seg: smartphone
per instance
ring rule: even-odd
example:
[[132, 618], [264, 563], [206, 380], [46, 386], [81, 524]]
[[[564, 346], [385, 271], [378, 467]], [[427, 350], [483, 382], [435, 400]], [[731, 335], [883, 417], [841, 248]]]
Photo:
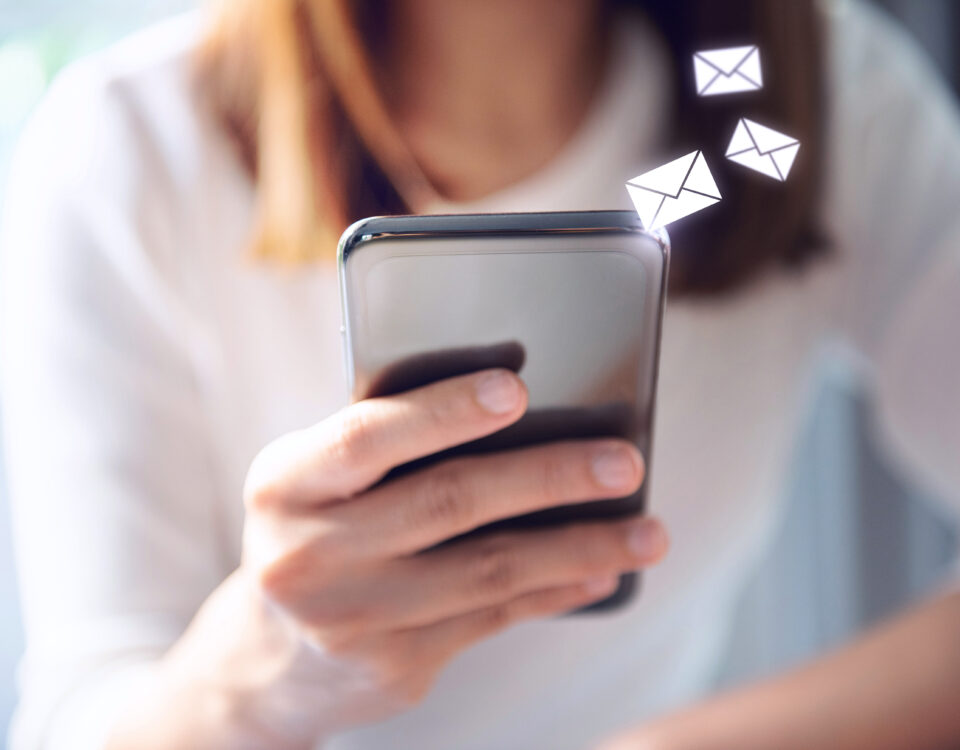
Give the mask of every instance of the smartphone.
[[[508, 367], [521, 375], [529, 391], [529, 410], [517, 423], [492, 435], [394, 469], [383, 481], [454, 455], [500, 451], [557, 440], [615, 436], [632, 440], [646, 457], [647, 477], [638, 492], [629, 497], [552, 508], [491, 523], [453, 540], [504, 529], [527, 530], [568, 523], [618, 518], [643, 512], [652, 462], [652, 433], [661, 332], [670, 256], [668, 234], [645, 232], [634, 212], [603, 211], [470, 215], [375, 217], [359, 221], [345, 231], [339, 245], [338, 260], [346, 373], [352, 400], [391, 394], [488, 367]], [[614, 594], [577, 612], [611, 611], [629, 602], [639, 587], [636, 573], [624, 574]]]

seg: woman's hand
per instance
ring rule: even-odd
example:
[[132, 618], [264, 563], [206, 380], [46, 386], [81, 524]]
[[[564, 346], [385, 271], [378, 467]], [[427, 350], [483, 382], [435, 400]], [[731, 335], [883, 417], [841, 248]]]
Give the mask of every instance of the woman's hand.
[[284, 436], [265, 448], [252, 463], [245, 486], [246, 520], [241, 568], [207, 603], [181, 645], [169, 656], [181, 676], [203, 671], [205, 685], [214, 686], [216, 714], [241, 725], [240, 737], [258, 736], [272, 746], [304, 746], [323, 733], [379, 719], [419, 703], [444, 665], [463, 649], [522, 620], [558, 614], [605, 597], [615, 589], [620, 573], [655, 563], [666, 552], [666, 536], [658, 521], [647, 519], [582, 523], [554, 529], [496, 533], [430, 550], [436, 544], [487, 523], [547, 507], [631, 495], [643, 481], [643, 459], [631, 443], [614, 439], [567, 441], [496, 454], [452, 458], [378, 485], [391, 468], [494, 432], [520, 419], [528, 399], [521, 379], [505, 368], [461, 376], [397, 395], [357, 402], [314, 427]]
[[652, 563], [665, 553], [665, 536], [657, 522], [647, 519], [591, 524], [533, 532], [500, 533], [425, 552], [427, 548], [488, 522], [556, 505], [630, 495], [643, 479], [643, 461], [633, 444], [617, 440], [566, 442], [487, 456], [455, 458], [373, 488], [390, 468], [497, 431], [520, 418], [526, 408], [526, 391], [520, 379], [508, 370], [492, 370], [448, 380], [400, 395], [369, 400], [352, 405], [316, 427], [284, 437], [266, 448], [254, 462], [246, 486], [247, 522], [243, 565], [261, 594], [295, 623], [302, 638], [328, 654], [364, 667], [373, 690], [398, 709], [419, 702], [443, 665], [467, 646], [521, 620], [560, 613], [610, 594], [620, 573]]

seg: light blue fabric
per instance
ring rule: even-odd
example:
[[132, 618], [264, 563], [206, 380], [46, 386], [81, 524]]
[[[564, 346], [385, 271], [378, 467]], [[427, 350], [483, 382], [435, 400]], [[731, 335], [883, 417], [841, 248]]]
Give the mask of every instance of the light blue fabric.
[[[871, 440], [869, 403], [843, 366], [827, 366], [798, 443], [793, 481], [787, 490], [789, 501], [778, 537], [741, 601], [727, 662], [717, 680], [721, 686], [768, 674], [810, 656], [851, 636], [865, 625], [928, 589], [943, 573], [957, 547], [958, 531], [930, 500], [910, 488], [889, 472]], [[4, 739], [15, 699], [15, 666], [23, 647], [10, 540], [8, 507], [0, 492], [0, 742]], [[950, 16], [960, 21], [960, 12], [947, 0], [882, 0], [885, 5], [909, 25], [945, 70], [957, 62]], [[38, 6], [20, 3], [15, 10], [0, 12], [0, 26], [8, 32], [34, 27], [47, 9], [68, 7], [60, 0], [46, 0]], [[150, 0], [151, 12], [192, 5], [192, 0]], [[130, 4], [102, 1], [100, 7], [112, 14]], [[89, 17], [89, 3], [74, 3], [77, 12]], [[137, 19], [150, 14], [138, 7]]]
[[884, 7], [896, 17], [918, 38], [925, 50], [949, 76], [960, 72], [958, 65], [958, 50], [956, 44], [956, 32], [960, 19], [960, 8], [951, 0], [925, 0], [921, 3], [916, 0], [880, 0], [879, 4]]
[[779, 671], [851, 638], [859, 631], [934, 588], [951, 571], [958, 544], [956, 521], [935, 500], [918, 492], [890, 471], [874, 438], [870, 402], [853, 367], [842, 357], [825, 358], [816, 390], [796, 447], [786, 507], [775, 541], [753, 577], [741, 601], [719, 686], [729, 686]]

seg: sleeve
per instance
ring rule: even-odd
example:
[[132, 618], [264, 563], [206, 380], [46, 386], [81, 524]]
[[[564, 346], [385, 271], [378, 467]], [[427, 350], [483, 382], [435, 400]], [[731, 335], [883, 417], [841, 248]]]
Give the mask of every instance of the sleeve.
[[210, 448], [193, 362], [197, 344], [192, 337], [189, 307], [177, 292], [176, 233], [164, 194], [164, 176], [119, 87], [87, 63], [58, 80], [26, 130], [13, 160], [2, 227], [2, 392], [4, 447], [27, 644], [19, 675], [21, 696], [11, 736], [12, 750], [89, 750], [100, 747], [112, 721], [156, 659], [177, 639], [204, 599], [227, 573], [218, 539]]
[[949, 510], [960, 520], [960, 210], [960, 117], [952, 95], [923, 56], [890, 21], [861, 2], [835, 2], [831, 19], [834, 82], [830, 97], [831, 152], [828, 156], [827, 222], [843, 267], [838, 319], [843, 334], [868, 361], [877, 416], [876, 436], [886, 452], [910, 477], [948, 503]]

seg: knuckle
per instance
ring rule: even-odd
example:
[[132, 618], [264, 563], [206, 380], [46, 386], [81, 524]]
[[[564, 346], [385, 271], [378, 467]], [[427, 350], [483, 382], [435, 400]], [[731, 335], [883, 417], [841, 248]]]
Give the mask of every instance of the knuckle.
[[449, 395], [427, 398], [423, 403], [422, 417], [429, 429], [442, 430], [449, 428], [458, 418], [456, 404], [456, 398]]
[[337, 573], [334, 557], [320, 539], [313, 539], [286, 550], [281, 554], [259, 566], [255, 578], [258, 589], [268, 598], [281, 604], [290, 604], [307, 597], [314, 597], [320, 594]]
[[269, 599], [281, 604], [289, 602], [295, 599], [302, 580], [308, 575], [311, 567], [306, 554], [302, 549], [287, 553], [261, 566], [256, 573], [256, 582], [259, 590]]
[[459, 464], [449, 464], [437, 468], [427, 473], [423, 478], [421, 512], [423, 516], [422, 521], [431, 526], [448, 527], [457, 527], [470, 522], [472, 516], [469, 487]]
[[279, 603], [283, 602], [286, 598], [289, 587], [289, 579], [284, 564], [273, 562], [258, 569], [255, 573], [255, 584], [258, 591], [266, 598]]
[[341, 413], [336, 436], [331, 449], [334, 454], [333, 458], [339, 464], [349, 466], [355, 465], [369, 459], [375, 448], [375, 439], [376, 427], [372, 409], [367, 405], [360, 403], [347, 408]]
[[326, 654], [335, 658], [356, 658], [360, 650], [360, 637], [358, 633], [346, 630], [313, 624], [310, 630], [310, 640]]
[[369, 607], [357, 604], [348, 604], [330, 599], [319, 599], [310, 606], [310, 620], [313, 625], [320, 628], [326, 632], [336, 634], [337, 638], [345, 639], [347, 645], [371, 632], [374, 623], [377, 619], [373, 610]]
[[553, 504], [562, 500], [569, 494], [569, 473], [567, 469], [568, 463], [558, 450], [552, 450], [547, 452], [540, 464], [540, 474], [539, 479], [542, 492], [548, 504]]
[[281, 486], [275, 482], [261, 482], [255, 483], [244, 491], [245, 507], [248, 512], [263, 513], [269, 512], [281, 506], [283, 493]]
[[312, 641], [319, 646], [328, 654], [335, 657], [365, 662], [370, 670], [375, 672], [378, 660], [371, 639], [376, 633], [360, 610], [354, 606], [347, 606], [337, 602], [329, 602], [321, 612], [311, 611], [306, 625]]
[[283, 505], [285, 490], [281, 475], [278, 469], [278, 459], [282, 449], [278, 440], [262, 448], [254, 458], [250, 465], [243, 488], [243, 497], [245, 509], [252, 512], [268, 512], [276, 509]]
[[475, 553], [472, 578], [475, 591], [482, 596], [501, 595], [513, 591], [517, 583], [518, 573], [514, 556], [507, 543], [503, 538], [492, 538], [481, 543]]

